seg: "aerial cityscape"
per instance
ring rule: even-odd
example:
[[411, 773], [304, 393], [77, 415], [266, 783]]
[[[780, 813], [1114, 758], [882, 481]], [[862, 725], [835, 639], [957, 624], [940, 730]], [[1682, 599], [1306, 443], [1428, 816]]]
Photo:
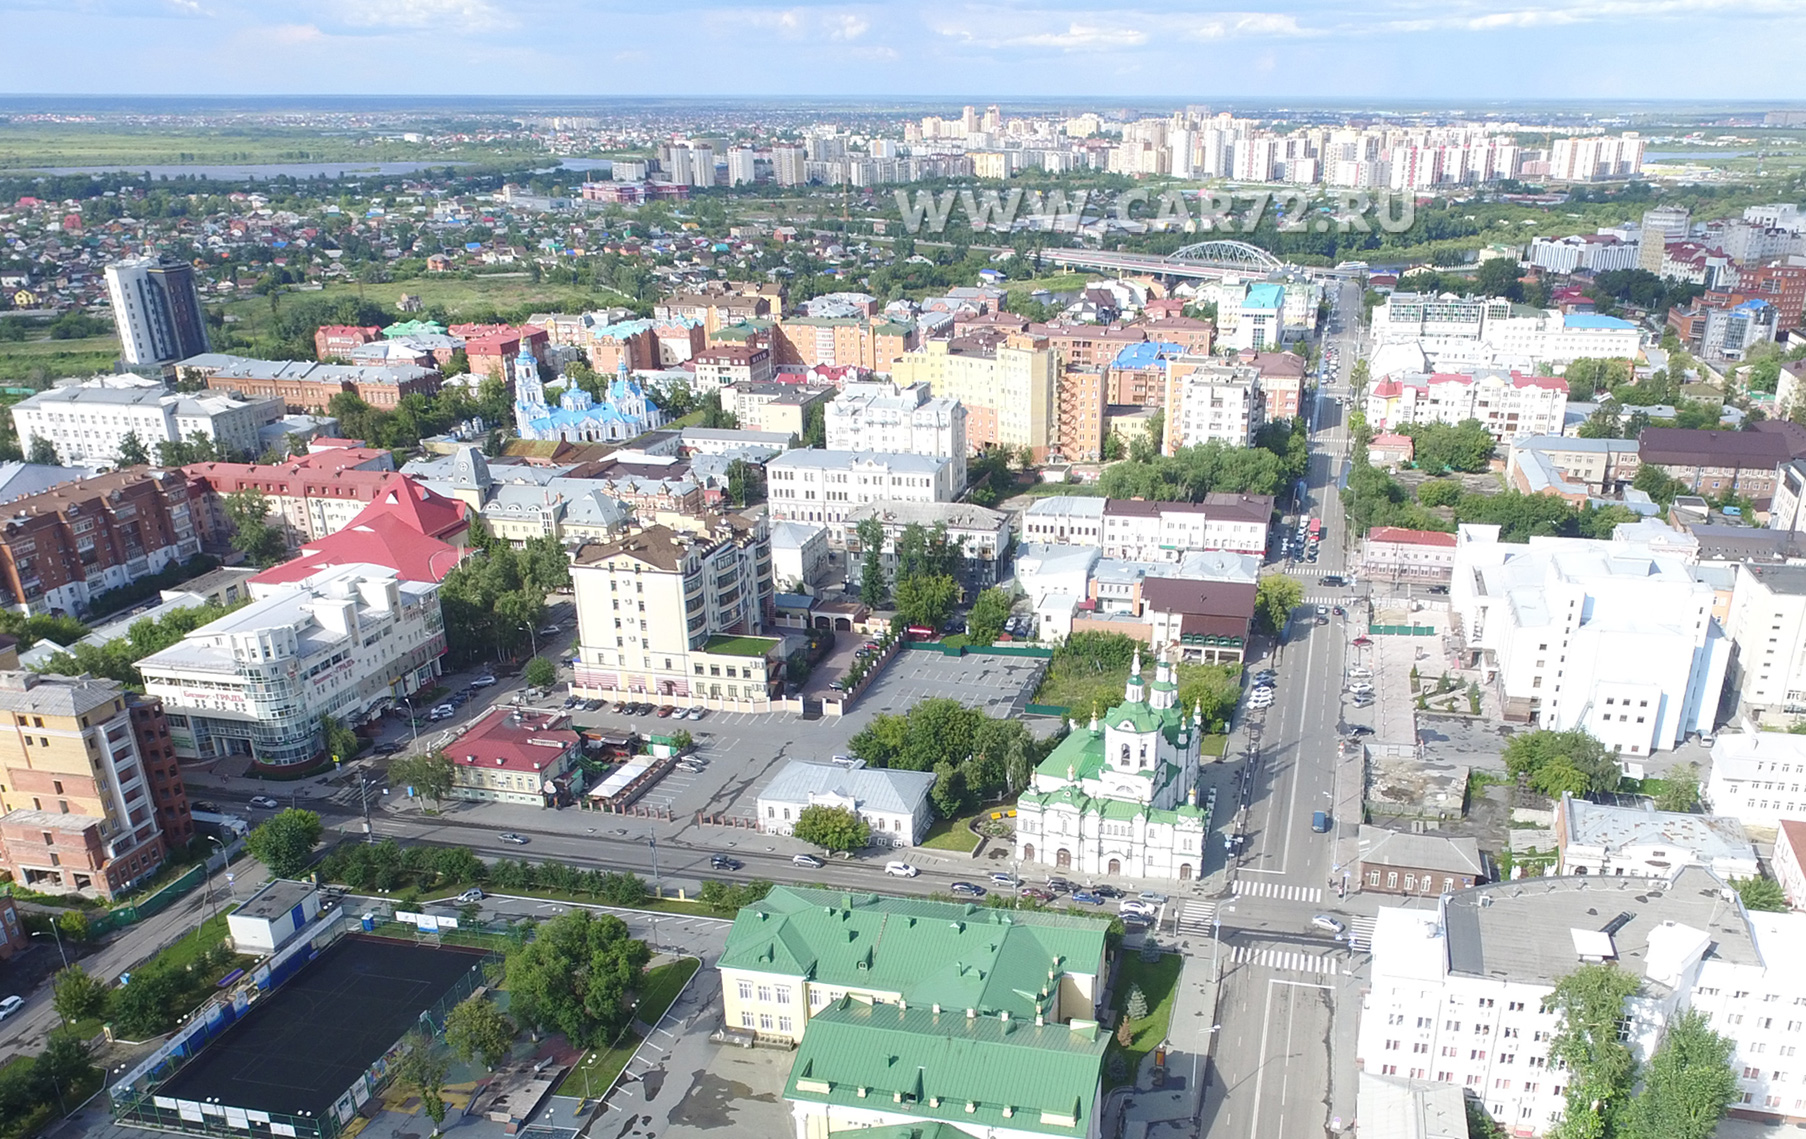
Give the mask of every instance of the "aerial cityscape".
[[566, 1], [0, 3], [12, 44], [0, 113], [0, 712], [0, 1139], [424, 1139], [1203, 1139], [1780, 1139], [1806, 1114], [1806, 565], [1806, 91], [1766, 41], [1806, 30], [1806, 8], [1646, 0], [1570, 9], [1491, 3], [1101, 13], [1064, 6], [892, 11], [849, 5], [596, 10]]

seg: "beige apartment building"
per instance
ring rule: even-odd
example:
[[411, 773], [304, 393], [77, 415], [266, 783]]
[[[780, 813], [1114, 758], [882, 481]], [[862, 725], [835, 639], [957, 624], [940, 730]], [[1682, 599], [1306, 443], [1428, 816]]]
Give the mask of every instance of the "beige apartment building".
[[89, 892], [110, 898], [155, 871], [163, 862], [165, 851], [155, 792], [139, 750], [127, 693], [117, 681], [0, 671], [0, 807], [0, 864], [19, 884], [44, 892]]
[[956, 399], [967, 408], [967, 440], [975, 449], [990, 445], [1031, 449], [1037, 461], [1045, 460], [1058, 444], [1057, 404], [1059, 360], [1045, 337], [1015, 333], [998, 342], [990, 338], [972, 337], [930, 341], [922, 349], [899, 356], [892, 366], [892, 378], [900, 385], [926, 382], [935, 396]]
[[690, 533], [657, 524], [610, 542], [584, 544], [574, 553], [571, 571], [579, 625], [578, 661], [573, 667], [572, 693], [589, 697], [744, 711], [770, 711], [772, 697], [782, 690], [781, 639], [761, 636], [774, 590], [766, 521], [731, 515]]

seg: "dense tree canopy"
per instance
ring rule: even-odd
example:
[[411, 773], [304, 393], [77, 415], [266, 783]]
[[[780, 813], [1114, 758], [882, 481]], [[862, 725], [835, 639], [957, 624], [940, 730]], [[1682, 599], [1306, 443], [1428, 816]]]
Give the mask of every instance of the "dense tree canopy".
[[574, 909], [540, 925], [533, 940], [509, 953], [504, 969], [514, 1017], [541, 1031], [561, 1031], [577, 1048], [609, 1044], [628, 1023], [633, 1012], [629, 997], [639, 984], [651, 953], [646, 944], [630, 937], [627, 925], [612, 915]]
[[958, 807], [975, 805], [973, 799], [993, 799], [1022, 790], [1034, 765], [1050, 751], [1054, 741], [1036, 739], [1020, 721], [994, 719], [977, 709], [969, 708], [952, 699], [923, 700], [904, 715], [879, 715], [849, 742], [852, 752], [872, 766], [917, 771], [938, 771], [945, 765], [957, 778], [941, 780], [935, 791], [942, 796], [951, 795]]
[[1513, 778], [1525, 777], [1534, 789], [1554, 799], [1565, 791], [1581, 797], [1589, 793], [1616, 790], [1622, 774], [1615, 751], [1608, 752], [1600, 741], [1583, 730], [1559, 731], [1543, 729], [1514, 735], [1505, 748], [1504, 757], [1508, 771]]

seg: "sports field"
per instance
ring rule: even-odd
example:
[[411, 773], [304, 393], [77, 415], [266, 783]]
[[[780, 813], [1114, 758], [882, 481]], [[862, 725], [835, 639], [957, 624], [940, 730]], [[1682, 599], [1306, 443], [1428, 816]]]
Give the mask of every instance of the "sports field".
[[482, 968], [482, 952], [350, 936], [337, 942], [203, 1050], [156, 1093], [159, 1097], [212, 1103], [254, 1111], [323, 1117], [350, 1085], [470, 971]]

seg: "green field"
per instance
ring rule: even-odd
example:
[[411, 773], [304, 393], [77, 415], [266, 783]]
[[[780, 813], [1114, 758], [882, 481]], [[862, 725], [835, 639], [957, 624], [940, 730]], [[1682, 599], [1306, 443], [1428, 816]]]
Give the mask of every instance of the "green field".
[[110, 372], [120, 352], [120, 343], [115, 335], [88, 338], [53, 340], [0, 341], [0, 382], [40, 379], [47, 381], [65, 377]]
[[653, 1027], [661, 1020], [690, 978], [700, 966], [700, 960], [692, 957], [685, 957], [648, 970], [640, 987], [639, 1000], [635, 1015], [643, 1023]]
[[470, 145], [453, 148], [362, 136], [355, 133], [331, 134], [312, 129], [258, 126], [238, 128], [169, 127], [125, 127], [118, 124], [10, 124], [0, 125], [0, 169], [81, 166], [107, 167], [131, 171], [145, 166], [258, 163], [419, 161], [423, 162], [494, 161], [535, 153], [515, 143], [504, 146]]
[[927, 848], [965, 853], [969, 853], [977, 847], [980, 837], [970, 829], [969, 822], [985, 812], [981, 811], [976, 815], [952, 819], [941, 819], [933, 823], [921, 845]]
[[[419, 297], [426, 307], [442, 306], [453, 319], [494, 309], [503, 312], [528, 307], [562, 312], [564, 302], [581, 303], [583, 310], [624, 303], [628, 300], [612, 290], [603, 289], [592, 295], [570, 286], [534, 282], [526, 272], [460, 278], [452, 275], [434, 275], [381, 284], [333, 283], [321, 289], [277, 294], [277, 310], [292, 302], [317, 298], [361, 297], [393, 309], [403, 293]], [[268, 296], [253, 296], [225, 302], [217, 307], [231, 319], [231, 332], [254, 339], [270, 334], [275, 319]]]
[[1176, 954], [1164, 954], [1151, 964], [1141, 960], [1138, 954], [1124, 953], [1115, 984], [1113, 1006], [1118, 1015], [1123, 1015], [1131, 985], [1139, 985], [1148, 1003], [1150, 1016], [1132, 1024], [1132, 1043], [1125, 1049], [1113, 1038], [1109, 1046], [1109, 1055], [1122, 1054], [1127, 1062], [1127, 1077], [1120, 1082], [1106, 1077], [1108, 1086], [1134, 1085], [1141, 1061], [1169, 1034], [1171, 1016], [1178, 982], [1183, 966], [1183, 958]]

